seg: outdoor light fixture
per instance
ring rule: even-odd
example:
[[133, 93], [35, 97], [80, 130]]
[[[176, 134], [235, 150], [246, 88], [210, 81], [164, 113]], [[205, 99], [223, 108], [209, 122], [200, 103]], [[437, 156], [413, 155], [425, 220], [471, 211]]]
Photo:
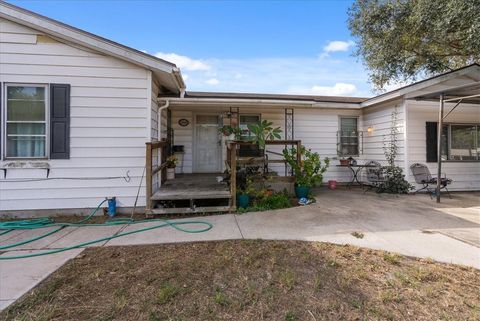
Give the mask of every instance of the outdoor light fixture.
[[372, 126], [371, 126], [370, 125], [367, 129], [367, 131], [370, 135], [374, 130]]

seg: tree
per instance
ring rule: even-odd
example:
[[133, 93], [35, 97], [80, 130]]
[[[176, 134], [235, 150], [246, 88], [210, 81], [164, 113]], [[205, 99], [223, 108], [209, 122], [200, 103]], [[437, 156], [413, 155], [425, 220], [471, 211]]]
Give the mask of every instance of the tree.
[[383, 89], [386, 85], [397, 82], [407, 82], [416, 80], [420, 76], [431, 76], [465, 66], [480, 61], [480, 0], [356, 0], [349, 10], [349, 28], [352, 34], [356, 38], [357, 48], [355, 55], [362, 58], [365, 64], [370, 71], [370, 78], [374, 86], [378, 89]]

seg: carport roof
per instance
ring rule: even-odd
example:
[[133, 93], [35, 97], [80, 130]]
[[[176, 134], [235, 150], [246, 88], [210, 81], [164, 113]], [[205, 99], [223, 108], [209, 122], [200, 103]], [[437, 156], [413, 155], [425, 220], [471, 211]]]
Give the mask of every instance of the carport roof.
[[463, 103], [480, 103], [480, 99], [478, 96], [480, 93], [480, 65], [476, 63], [436, 76], [420, 81], [386, 93], [369, 99], [361, 103], [362, 107], [365, 107], [394, 99], [404, 97], [405, 99], [424, 100], [438, 101], [441, 94], [444, 94], [444, 99], [452, 101], [464, 96]]

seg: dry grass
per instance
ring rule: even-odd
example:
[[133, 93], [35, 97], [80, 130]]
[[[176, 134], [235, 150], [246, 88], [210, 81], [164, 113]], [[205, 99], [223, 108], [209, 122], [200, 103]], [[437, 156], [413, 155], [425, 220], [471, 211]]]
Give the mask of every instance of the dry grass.
[[480, 271], [455, 265], [441, 264], [426, 260], [417, 260], [386, 252], [320, 243], [281, 241], [228, 241], [216, 242], [153, 246], [119, 247], [88, 249], [79, 257], [69, 262], [36, 289], [1, 314], [1, 320], [182, 320], [310, 320], [480, 320]]

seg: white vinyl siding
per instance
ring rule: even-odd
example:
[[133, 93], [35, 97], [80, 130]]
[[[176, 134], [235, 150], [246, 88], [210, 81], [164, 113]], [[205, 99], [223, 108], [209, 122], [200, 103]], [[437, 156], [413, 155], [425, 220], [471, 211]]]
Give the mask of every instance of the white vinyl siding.
[[399, 100], [377, 106], [367, 107], [362, 110], [362, 121], [363, 141], [362, 147], [363, 153], [360, 158], [366, 161], [377, 161], [386, 166], [386, 161], [383, 148], [385, 139], [390, 140], [389, 136], [391, 132], [392, 124], [392, 113], [396, 111], [397, 115], [397, 121], [396, 126], [398, 131], [397, 138], [398, 154], [397, 152], [396, 164], [403, 168], [405, 164], [405, 118], [403, 101]]
[[[343, 182], [350, 181], [350, 172], [344, 168], [337, 167], [338, 162], [337, 157], [337, 138], [336, 134], [339, 129], [339, 116], [352, 117], [360, 117], [360, 110], [324, 109], [308, 109], [296, 108], [294, 111], [294, 139], [300, 139], [305, 146], [320, 154], [321, 158], [327, 157], [331, 158], [331, 164], [324, 178], [324, 182], [333, 179]], [[193, 137], [193, 115], [199, 108], [194, 106], [190, 107], [184, 107], [172, 106], [172, 125], [174, 129], [175, 141], [175, 145], [185, 145], [185, 154], [183, 154], [183, 166], [180, 163], [176, 170], [180, 172], [183, 168], [183, 172], [187, 173], [191, 173], [193, 164], [192, 155], [193, 145], [192, 141]], [[283, 108], [262, 108], [251, 106], [239, 107], [239, 115], [259, 115], [262, 120], [267, 120], [273, 122], [273, 127], [282, 127], [282, 137], [284, 137], [285, 116]], [[221, 114], [229, 111], [229, 108], [209, 108], [201, 107], [201, 113], [216, 113]], [[271, 164], [270, 169], [275, 171], [280, 175], [284, 175], [284, 166], [280, 164]], [[280, 154], [285, 146], [267, 146], [267, 150]], [[178, 124], [178, 119], [187, 119], [191, 123], [187, 126], [183, 127]], [[269, 153], [269, 159], [282, 159], [282, 156]], [[222, 143], [223, 149], [223, 157], [222, 164], [225, 160], [226, 146]]]
[[[78, 180], [46, 180], [30, 182], [6, 182], [0, 176], [0, 211], [38, 209], [89, 208], [95, 207], [107, 196], [116, 196], [118, 206], [133, 206], [145, 163], [145, 141], [150, 139], [147, 111], [151, 106], [153, 100], [149, 91], [151, 86], [148, 82], [150, 71], [126, 62], [74, 45], [57, 42], [43, 42], [35, 40], [42, 33], [0, 18], [0, 83], [22, 83], [38, 84], [61, 83], [71, 85], [71, 102], [70, 159], [62, 160], [46, 160], [50, 168], [50, 178], [61, 177], [78, 178]], [[7, 173], [7, 179], [42, 179], [46, 177], [45, 170], [29, 168], [10, 168]], [[110, 179], [80, 180], [80, 178], [89, 178], [126, 176], [127, 170], [131, 178], [129, 183], [122, 179]], [[145, 200], [145, 189], [141, 188], [138, 205], [143, 207]], [[13, 160], [5, 160], [0, 163], [0, 168], [10, 164]]]

